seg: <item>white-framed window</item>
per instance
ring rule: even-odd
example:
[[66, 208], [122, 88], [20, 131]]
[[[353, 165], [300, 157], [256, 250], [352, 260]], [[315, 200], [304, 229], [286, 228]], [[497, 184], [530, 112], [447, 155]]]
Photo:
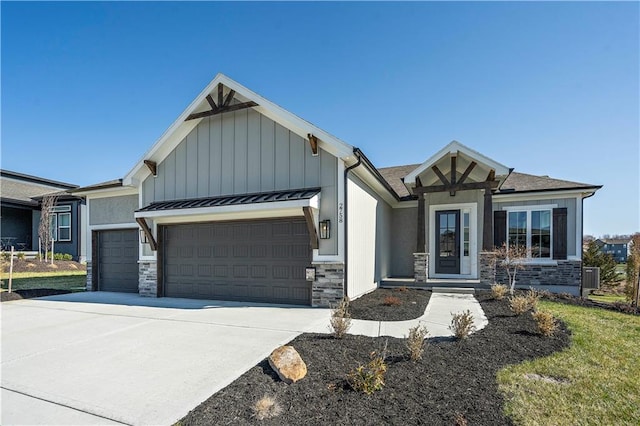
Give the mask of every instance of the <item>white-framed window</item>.
[[71, 206], [57, 206], [53, 208], [50, 218], [51, 224], [50, 228], [53, 241], [71, 241]]
[[552, 212], [553, 206], [524, 206], [522, 208], [518, 207], [508, 208], [507, 215], [507, 243], [509, 246], [516, 245], [525, 247], [527, 251], [527, 257], [538, 259], [552, 259]]

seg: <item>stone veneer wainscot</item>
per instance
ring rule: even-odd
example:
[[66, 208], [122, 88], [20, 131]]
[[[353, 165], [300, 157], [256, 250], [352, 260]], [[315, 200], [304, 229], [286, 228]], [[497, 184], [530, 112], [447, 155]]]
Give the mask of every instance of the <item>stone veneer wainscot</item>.
[[335, 306], [340, 302], [344, 295], [344, 263], [312, 263], [316, 270], [315, 280], [312, 284], [312, 306], [327, 308]]
[[157, 297], [157, 263], [154, 259], [153, 261], [139, 261], [139, 295], [147, 297]]

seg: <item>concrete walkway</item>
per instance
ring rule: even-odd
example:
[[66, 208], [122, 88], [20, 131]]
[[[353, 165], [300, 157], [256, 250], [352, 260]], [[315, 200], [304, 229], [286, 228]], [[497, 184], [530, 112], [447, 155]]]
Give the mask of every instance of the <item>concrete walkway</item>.
[[[448, 328], [451, 322], [452, 315], [458, 313], [469, 310], [473, 316], [476, 331], [480, 330], [487, 325], [488, 321], [479, 303], [472, 294], [457, 293], [433, 292], [423, 315], [416, 319], [404, 321], [371, 321], [354, 319], [348, 334], [363, 335], [372, 337], [387, 336], [399, 338], [405, 338], [409, 333], [409, 329], [421, 324], [427, 327], [429, 337], [450, 337], [454, 335]], [[313, 331], [324, 333], [328, 332], [326, 328]]]

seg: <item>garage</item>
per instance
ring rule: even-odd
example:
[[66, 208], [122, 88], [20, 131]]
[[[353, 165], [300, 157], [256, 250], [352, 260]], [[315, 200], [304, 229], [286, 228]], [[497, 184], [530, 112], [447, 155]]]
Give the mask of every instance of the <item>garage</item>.
[[311, 304], [311, 284], [305, 280], [305, 268], [311, 264], [311, 250], [308, 230], [304, 217], [214, 222], [162, 226], [161, 246], [164, 266], [163, 273], [164, 295], [170, 297], [210, 299], [305, 305]]
[[114, 230], [94, 231], [94, 235], [97, 240], [93, 246], [97, 248], [98, 270], [94, 271], [94, 275], [97, 279], [97, 290], [103, 291], [137, 293], [138, 291], [138, 231], [135, 229], [124, 229], [120, 230]]

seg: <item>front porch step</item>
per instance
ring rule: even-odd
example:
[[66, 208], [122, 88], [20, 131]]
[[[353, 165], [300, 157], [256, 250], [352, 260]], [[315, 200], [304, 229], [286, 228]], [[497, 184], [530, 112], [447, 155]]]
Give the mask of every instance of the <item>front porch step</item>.
[[475, 294], [475, 290], [474, 288], [462, 287], [464, 288], [456, 287], [433, 287], [432, 290], [433, 293], [444, 293], [467, 294]]
[[381, 281], [380, 286], [382, 288], [395, 288], [404, 286], [408, 288], [413, 288], [445, 292], [456, 292], [455, 290], [461, 291], [490, 290], [490, 286], [488, 285], [481, 284], [479, 280], [429, 280], [423, 283], [416, 283], [414, 279], [410, 278], [389, 278]]

